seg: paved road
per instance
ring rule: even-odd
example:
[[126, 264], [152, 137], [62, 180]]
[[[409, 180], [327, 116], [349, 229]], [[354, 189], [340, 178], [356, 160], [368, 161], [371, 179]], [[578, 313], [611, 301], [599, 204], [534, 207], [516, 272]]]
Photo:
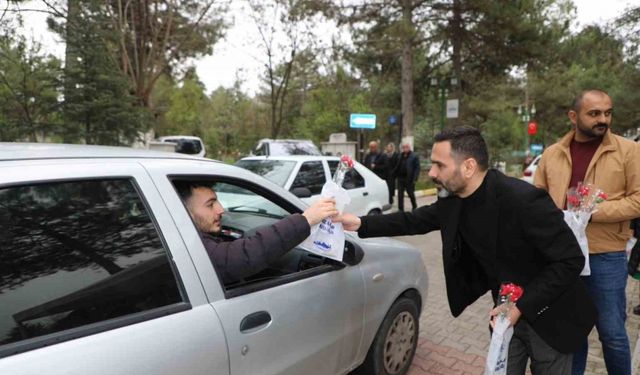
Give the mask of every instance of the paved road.
[[[398, 238], [414, 245], [422, 251], [422, 256], [429, 274], [429, 294], [420, 319], [420, 328], [419, 345], [409, 375], [438, 374], [483, 374], [485, 357], [490, 339], [488, 328], [488, 313], [491, 306], [491, 299], [488, 293], [466, 309], [459, 318], [453, 318], [449, 310], [446, 294], [441, 253], [441, 243], [439, 231], [425, 235]], [[631, 313], [631, 308], [638, 303], [639, 283], [630, 278], [627, 289], [629, 318], [627, 324], [633, 349], [640, 325], [640, 318]], [[606, 374], [602, 353], [595, 330], [590, 337], [590, 347], [586, 374]], [[423, 205], [433, 201], [434, 197], [421, 197], [418, 203]], [[412, 207], [407, 199], [404, 207]]]

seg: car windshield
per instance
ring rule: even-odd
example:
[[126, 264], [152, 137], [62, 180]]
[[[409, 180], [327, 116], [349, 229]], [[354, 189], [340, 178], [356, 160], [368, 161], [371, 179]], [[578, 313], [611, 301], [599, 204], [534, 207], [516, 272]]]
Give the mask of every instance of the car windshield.
[[201, 143], [197, 140], [193, 139], [169, 139], [164, 142], [176, 143], [176, 152], [185, 154], [194, 155], [198, 154], [202, 151], [202, 147]]
[[284, 188], [284, 186], [297, 162], [293, 161], [273, 160], [269, 159], [267, 160], [240, 160], [235, 165], [262, 176]]
[[272, 141], [264, 144], [256, 149], [255, 154], [260, 156], [263, 155], [279, 156], [294, 155], [313, 155], [317, 156], [322, 154], [318, 148], [310, 141]]

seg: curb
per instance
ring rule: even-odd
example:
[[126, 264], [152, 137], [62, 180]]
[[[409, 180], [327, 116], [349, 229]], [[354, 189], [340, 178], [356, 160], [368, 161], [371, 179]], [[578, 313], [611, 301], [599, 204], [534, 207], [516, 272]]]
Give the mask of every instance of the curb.
[[428, 196], [432, 196], [437, 194], [437, 189], [435, 188], [430, 188], [432, 189], [427, 189], [415, 191], [415, 196], [418, 197]]

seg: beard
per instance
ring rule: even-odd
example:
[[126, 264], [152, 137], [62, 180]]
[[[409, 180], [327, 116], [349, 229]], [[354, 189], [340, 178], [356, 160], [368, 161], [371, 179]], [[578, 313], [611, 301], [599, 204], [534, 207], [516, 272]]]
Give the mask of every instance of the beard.
[[609, 124], [600, 122], [590, 127], [587, 125], [585, 125], [578, 117], [576, 125], [576, 131], [580, 132], [583, 135], [589, 138], [601, 138], [605, 135], [609, 128]]
[[205, 218], [198, 215], [194, 215], [192, 216], [196, 224], [196, 226], [201, 232], [217, 234], [221, 232], [221, 228], [217, 221], [213, 222], [210, 221]]
[[451, 179], [446, 183], [436, 178], [432, 178], [432, 180], [436, 185], [438, 190], [437, 194], [439, 198], [444, 198], [448, 197], [452, 195], [456, 195], [463, 191], [465, 186], [462, 182], [461, 174], [457, 171]]
[[450, 196], [451, 194], [451, 192], [445, 188], [443, 187], [438, 187], [437, 190], [437, 197], [440, 198], [446, 198]]

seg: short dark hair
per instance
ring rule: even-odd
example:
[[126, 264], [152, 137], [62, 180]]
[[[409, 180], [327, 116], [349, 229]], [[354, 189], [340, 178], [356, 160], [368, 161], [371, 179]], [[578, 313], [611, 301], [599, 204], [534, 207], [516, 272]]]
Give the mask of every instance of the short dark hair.
[[173, 183], [178, 193], [183, 201], [186, 202], [190, 199], [193, 194], [193, 190], [200, 188], [205, 188], [212, 189], [212, 184], [204, 181], [175, 180]]
[[601, 89], [595, 88], [590, 88], [592, 89], [588, 89], [580, 91], [574, 98], [572, 105], [572, 110], [576, 112], [580, 111], [583, 99], [586, 94], [589, 93], [593, 92], [602, 94], [608, 96], [610, 96], [607, 92]]
[[468, 126], [461, 126], [453, 129], [445, 130], [435, 136], [435, 142], [440, 142], [449, 141], [451, 145], [451, 151], [454, 156], [461, 156], [464, 158], [471, 158], [475, 159], [479, 166], [483, 171], [488, 169], [488, 153], [486, 144], [480, 132], [475, 128]]

